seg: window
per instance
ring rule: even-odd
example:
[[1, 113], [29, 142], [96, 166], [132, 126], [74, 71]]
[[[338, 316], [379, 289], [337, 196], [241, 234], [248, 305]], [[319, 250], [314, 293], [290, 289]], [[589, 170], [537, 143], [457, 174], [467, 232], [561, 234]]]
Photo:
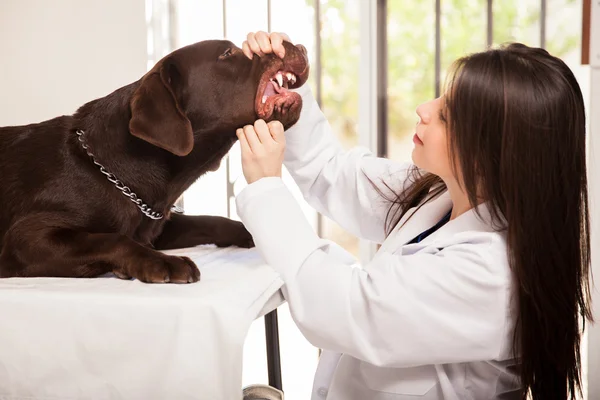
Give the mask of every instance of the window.
[[[567, 62], [577, 76], [587, 101], [589, 97], [589, 68], [580, 66], [582, 0], [434, 0], [420, 1], [398, 0], [376, 0], [377, 5], [385, 12], [385, 93], [386, 107], [382, 110], [386, 123], [387, 156], [398, 161], [410, 160], [412, 137], [417, 119], [415, 110], [418, 105], [433, 98], [442, 90], [446, 72], [455, 59], [466, 54], [482, 50], [488, 46], [513, 41], [544, 47]], [[307, 46], [311, 63], [310, 85], [332, 127], [345, 148], [359, 144], [358, 122], [359, 112], [368, 99], [359, 99], [359, 82], [363, 79], [359, 67], [361, 60], [361, 24], [369, 17], [361, 13], [362, 0], [147, 0], [149, 29], [149, 68], [163, 55], [179, 47], [205, 39], [226, 38], [240, 46], [248, 32], [259, 30], [282, 31], [288, 33], [293, 41]], [[241, 172], [239, 148], [236, 144], [217, 171], [203, 177], [185, 193], [183, 200], [186, 213], [220, 215], [236, 218], [234, 196], [246, 186]], [[293, 323], [286, 305], [279, 309], [283, 381], [287, 400], [309, 399], [318, 352], [302, 336]], [[244, 384], [267, 382], [267, 372], [262, 319], [254, 323], [248, 336], [245, 349]], [[338, 242], [358, 258], [360, 241], [329, 219], [317, 215], [304, 201], [289, 175], [284, 171], [284, 178], [303, 208], [307, 217], [322, 236]]]
[[[164, 55], [180, 47], [203, 40], [226, 38], [240, 47], [248, 32], [260, 30], [284, 31], [297, 43], [302, 43], [308, 49], [310, 60], [314, 59], [315, 48], [314, 7], [303, 0], [147, 0], [147, 18], [149, 30], [149, 69]], [[234, 196], [246, 186], [241, 169], [239, 144], [236, 144], [218, 170], [205, 175], [187, 190], [183, 197], [183, 203], [186, 213], [227, 216], [237, 220]], [[283, 382], [287, 400], [310, 398], [312, 381], [318, 360], [318, 351], [305, 340], [292, 321], [288, 308], [284, 305], [278, 309]], [[244, 351], [243, 385], [268, 382], [264, 325], [261, 319], [254, 322], [247, 336]], [[313, 225], [317, 230], [317, 214], [305, 202], [290, 176], [284, 170], [284, 179], [295, 195]], [[315, 90], [315, 75], [311, 74], [308, 84]]]
[[[391, 0], [387, 2], [388, 102], [387, 116], [388, 120], [388, 155], [394, 160], [409, 160], [413, 145], [411, 141], [417, 119], [415, 109], [421, 103], [434, 98], [437, 87], [443, 85], [445, 74], [454, 59], [469, 53], [483, 50], [490, 44], [496, 45], [516, 41], [531, 46], [544, 47], [552, 54], [563, 59], [573, 71], [581, 87], [588, 111], [590, 95], [590, 68], [580, 64], [583, 0], [432, 0], [420, 2]], [[587, 329], [582, 340], [582, 355], [584, 394], [586, 399], [587, 371]]]

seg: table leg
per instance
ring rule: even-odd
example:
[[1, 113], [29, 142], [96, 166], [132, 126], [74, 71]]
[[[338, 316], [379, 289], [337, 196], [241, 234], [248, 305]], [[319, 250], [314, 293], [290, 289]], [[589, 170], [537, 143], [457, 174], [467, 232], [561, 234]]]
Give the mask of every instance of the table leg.
[[278, 324], [277, 310], [276, 309], [265, 316], [265, 324], [266, 342], [268, 367], [269, 385], [275, 388], [283, 391], [282, 386], [281, 366]]

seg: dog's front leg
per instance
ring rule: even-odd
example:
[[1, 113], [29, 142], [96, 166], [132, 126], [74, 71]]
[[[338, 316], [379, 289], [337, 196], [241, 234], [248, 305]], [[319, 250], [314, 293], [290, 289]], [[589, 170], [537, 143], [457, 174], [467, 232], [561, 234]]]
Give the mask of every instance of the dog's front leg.
[[144, 246], [123, 235], [115, 233], [90, 233], [69, 226], [68, 220], [56, 215], [41, 213], [23, 218], [11, 226], [4, 238], [4, 243], [0, 257], [0, 277], [93, 277], [112, 272], [119, 277], [126, 279], [132, 277], [148, 283], [186, 283], [199, 281], [200, 273], [196, 266], [189, 258], [167, 255]]
[[155, 248], [160, 250], [191, 247], [203, 244], [215, 244], [220, 247], [236, 246], [245, 248], [249, 248], [254, 246], [251, 234], [247, 231], [242, 223], [227, 218], [215, 216], [194, 216], [172, 213], [170, 218], [166, 223], [160, 236], [154, 242]]

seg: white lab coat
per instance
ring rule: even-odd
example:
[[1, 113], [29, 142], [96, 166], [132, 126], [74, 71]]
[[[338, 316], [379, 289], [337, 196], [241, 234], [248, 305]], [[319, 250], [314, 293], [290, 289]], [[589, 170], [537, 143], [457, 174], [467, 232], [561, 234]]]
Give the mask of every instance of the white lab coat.
[[330, 244], [316, 235], [291, 193], [280, 178], [264, 178], [246, 187], [236, 198], [238, 214], [254, 237], [258, 249], [269, 264], [279, 271], [285, 283], [284, 293], [297, 326], [313, 345], [324, 349], [314, 381], [313, 400], [482, 399], [519, 399], [518, 382], [511, 350], [515, 317], [514, 284], [508, 261], [505, 233], [492, 228], [488, 207], [484, 204], [478, 207], [482, 220], [471, 210], [450, 221], [418, 244], [405, 244], [441, 219], [453, 206], [447, 192], [425, 205], [401, 229], [402, 221], [386, 239], [384, 224], [388, 205], [372, 186], [370, 180], [386, 191], [382, 178], [395, 190], [402, 189], [408, 166], [372, 156], [366, 149], [342, 150], [309, 90], [300, 88], [304, 103], [300, 121], [286, 132], [287, 143], [285, 163], [310, 205], [355, 235], [383, 244], [372, 261], [361, 268], [353, 265], [356, 261], [331, 250]]

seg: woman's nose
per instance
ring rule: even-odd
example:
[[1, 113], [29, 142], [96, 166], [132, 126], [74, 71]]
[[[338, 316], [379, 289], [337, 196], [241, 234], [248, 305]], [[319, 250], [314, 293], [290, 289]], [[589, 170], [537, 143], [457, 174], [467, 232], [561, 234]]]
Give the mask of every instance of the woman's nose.
[[416, 110], [416, 112], [420, 120], [419, 122], [428, 123], [429, 121], [429, 112], [428, 112], [426, 107], [427, 103], [426, 103], [419, 105]]

